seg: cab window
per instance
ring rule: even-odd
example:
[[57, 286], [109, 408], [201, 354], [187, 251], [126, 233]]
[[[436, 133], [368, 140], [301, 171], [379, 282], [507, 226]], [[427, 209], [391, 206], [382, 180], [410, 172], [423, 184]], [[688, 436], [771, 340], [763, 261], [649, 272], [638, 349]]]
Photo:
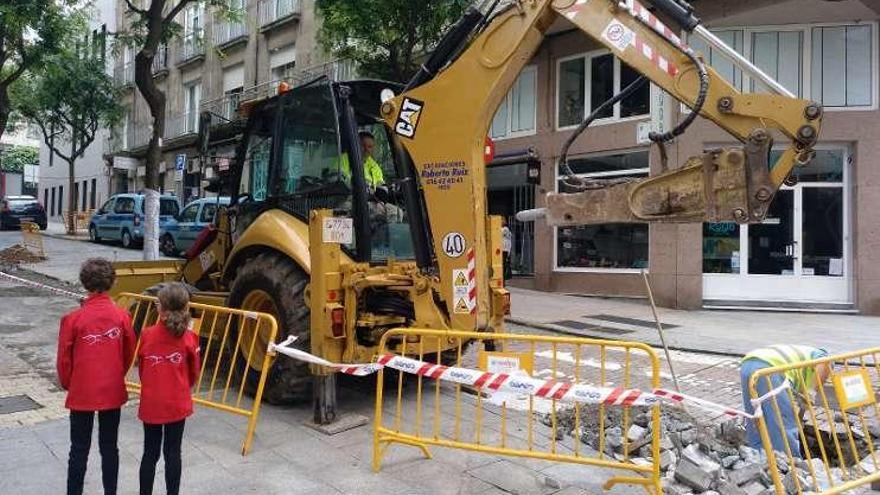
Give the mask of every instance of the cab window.
[[284, 103], [283, 139], [279, 161], [272, 180], [272, 196], [286, 199], [285, 206], [294, 213], [306, 219], [310, 210], [321, 208], [335, 209], [341, 217], [351, 212], [350, 190], [340, 173], [341, 158], [339, 144], [336, 114], [331, 87], [327, 84], [316, 84], [294, 90]]
[[213, 222], [217, 207], [217, 203], [213, 202], [204, 203], [199, 218], [199, 222], [204, 223], [209, 223]]
[[265, 112], [255, 119], [249, 133], [241, 180], [238, 194], [249, 195], [253, 201], [261, 202], [265, 200], [268, 192], [268, 181], [269, 167], [273, 141], [272, 136], [275, 112]]
[[117, 198], [114, 210], [114, 213], [121, 214], [133, 214], [135, 210], [135, 203], [134, 198], [126, 197]]
[[195, 222], [198, 212], [199, 204], [194, 204], [185, 208], [180, 215], [180, 222]]

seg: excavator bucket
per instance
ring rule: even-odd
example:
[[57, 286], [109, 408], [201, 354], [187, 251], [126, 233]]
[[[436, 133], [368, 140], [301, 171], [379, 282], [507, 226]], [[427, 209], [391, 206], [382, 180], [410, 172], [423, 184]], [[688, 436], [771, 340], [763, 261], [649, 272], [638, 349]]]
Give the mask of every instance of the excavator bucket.
[[163, 282], [178, 281], [182, 280], [182, 272], [185, 262], [181, 260], [162, 260], [158, 261], [130, 261], [113, 263], [116, 274], [116, 282], [110, 292], [113, 297], [125, 292], [138, 294], [150, 287]]

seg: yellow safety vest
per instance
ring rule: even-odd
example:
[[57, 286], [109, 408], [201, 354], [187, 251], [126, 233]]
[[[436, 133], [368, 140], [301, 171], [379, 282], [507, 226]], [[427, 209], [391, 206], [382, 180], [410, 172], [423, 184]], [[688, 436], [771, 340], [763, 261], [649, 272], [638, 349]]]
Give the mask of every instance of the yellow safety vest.
[[[817, 358], [817, 354], [824, 355], [824, 351], [814, 347], [799, 345], [773, 345], [763, 348], [754, 350], [745, 355], [743, 361], [750, 359], [756, 359], [766, 362], [773, 367], [805, 362]], [[801, 392], [811, 391], [815, 386], [816, 376], [815, 367], [806, 367], [808, 368], [792, 369], [784, 372], [792, 387]]]
[[[372, 156], [367, 156], [364, 162], [364, 176], [368, 186], [374, 189], [379, 186], [384, 184], [384, 175], [381, 166]], [[351, 176], [351, 172], [348, 155], [347, 153], [343, 153], [340, 160], [340, 165], [343, 176], [348, 180]]]

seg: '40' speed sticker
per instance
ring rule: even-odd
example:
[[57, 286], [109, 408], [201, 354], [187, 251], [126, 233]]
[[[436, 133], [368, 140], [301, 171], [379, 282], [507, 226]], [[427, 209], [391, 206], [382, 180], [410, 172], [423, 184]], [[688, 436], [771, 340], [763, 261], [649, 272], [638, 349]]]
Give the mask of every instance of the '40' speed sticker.
[[455, 232], [450, 232], [443, 237], [442, 244], [442, 251], [449, 257], [454, 258], [458, 258], [465, 252], [467, 245], [465, 237], [461, 233]]

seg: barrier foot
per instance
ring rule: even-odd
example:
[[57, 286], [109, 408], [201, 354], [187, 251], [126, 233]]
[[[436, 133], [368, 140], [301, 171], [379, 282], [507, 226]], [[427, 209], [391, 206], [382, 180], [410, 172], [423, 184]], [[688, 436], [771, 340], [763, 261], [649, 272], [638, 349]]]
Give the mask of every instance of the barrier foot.
[[374, 450], [374, 470], [378, 472], [381, 462], [382, 457], [384, 457], [385, 451], [392, 443], [397, 443], [416, 447], [420, 449], [426, 459], [432, 459], [433, 457], [426, 444], [419, 442], [406, 439], [382, 437], [378, 441], [379, 447]]
[[318, 425], [326, 425], [332, 423], [336, 420], [337, 416], [336, 379], [335, 373], [327, 375], [314, 375], [313, 399], [314, 411], [314, 422]]
[[611, 478], [603, 485], [603, 489], [607, 491], [611, 489], [618, 484], [642, 485], [649, 494], [654, 493], [659, 494], [659, 491], [652, 491], [651, 488], [656, 484], [650, 479], [638, 476], [616, 476]]

